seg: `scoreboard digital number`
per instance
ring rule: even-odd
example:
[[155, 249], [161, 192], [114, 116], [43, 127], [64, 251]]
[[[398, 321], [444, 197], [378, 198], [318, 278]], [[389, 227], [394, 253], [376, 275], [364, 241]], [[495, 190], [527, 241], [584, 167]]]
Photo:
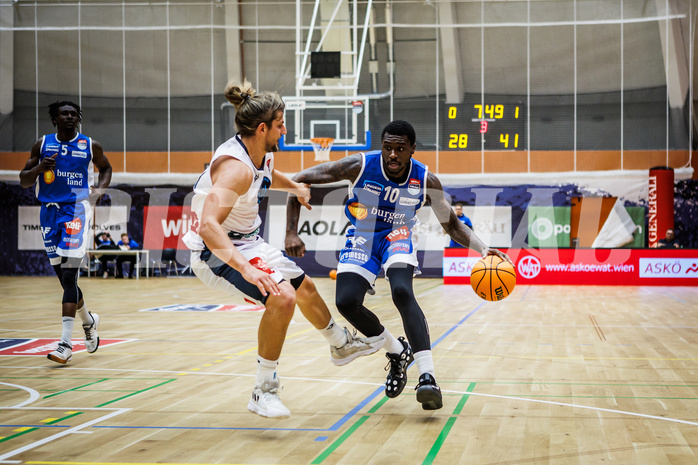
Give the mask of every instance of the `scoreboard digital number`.
[[492, 150], [526, 150], [525, 138], [525, 107], [521, 104], [476, 103], [472, 104], [446, 105], [447, 114], [443, 124], [445, 140], [442, 146], [445, 150], [479, 150], [483, 149]]

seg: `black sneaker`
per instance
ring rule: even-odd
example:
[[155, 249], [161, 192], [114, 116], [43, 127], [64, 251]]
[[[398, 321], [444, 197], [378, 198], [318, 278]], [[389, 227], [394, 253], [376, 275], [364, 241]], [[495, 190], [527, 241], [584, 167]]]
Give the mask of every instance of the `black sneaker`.
[[385, 395], [390, 398], [395, 398], [402, 392], [407, 382], [407, 368], [414, 359], [411, 348], [403, 336], [397, 338], [402, 344], [404, 348], [400, 354], [385, 353], [390, 363], [384, 368], [389, 371], [386, 381]]
[[425, 373], [421, 375], [420, 374], [419, 383], [415, 388], [417, 392], [416, 395], [417, 401], [421, 403], [424, 410], [436, 410], [442, 408], [443, 404], [441, 391], [433, 376], [428, 373]]

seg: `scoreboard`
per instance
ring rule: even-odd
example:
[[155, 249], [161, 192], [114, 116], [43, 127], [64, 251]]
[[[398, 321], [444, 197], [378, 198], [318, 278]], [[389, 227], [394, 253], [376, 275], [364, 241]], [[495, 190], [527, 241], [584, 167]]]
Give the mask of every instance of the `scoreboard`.
[[525, 136], [526, 110], [522, 103], [513, 103], [485, 102], [483, 103], [468, 103], [452, 105], [445, 104], [446, 116], [441, 118], [442, 124], [441, 150], [526, 150]]

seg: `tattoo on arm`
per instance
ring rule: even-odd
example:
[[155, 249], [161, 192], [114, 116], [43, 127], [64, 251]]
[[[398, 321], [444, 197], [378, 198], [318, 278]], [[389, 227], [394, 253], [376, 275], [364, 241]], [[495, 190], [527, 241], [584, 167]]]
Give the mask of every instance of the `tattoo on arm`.
[[302, 171], [293, 177], [293, 181], [309, 184], [323, 184], [346, 180], [351, 181], [355, 180], [360, 171], [362, 160], [361, 155], [355, 154], [334, 162], [328, 162], [320, 164]]

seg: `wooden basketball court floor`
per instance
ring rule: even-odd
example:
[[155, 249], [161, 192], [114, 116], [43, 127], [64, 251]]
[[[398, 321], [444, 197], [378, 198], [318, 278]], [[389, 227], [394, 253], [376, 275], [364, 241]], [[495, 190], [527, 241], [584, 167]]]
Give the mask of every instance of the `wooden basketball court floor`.
[[[395, 400], [383, 396], [386, 360], [382, 353], [359, 359], [344, 367], [332, 366], [326, 342], [297, 311], [288, 333], [279, 371], [284, 387], [282, 399], [292, 412], [291, 419], [269, 420], [247, 412], [246, 405], [254, 383], [257, 325], [262, 313], [253, 311], [141, 311], [155, 307], [238, 303], [205, 287], [195, 278], [124, 280], [80, 279], [90, 310], [101, 314], [100, 336], [103, 344], [95, 354], [75, 353], [70, 363], [61, 367], [42, 355], [0, 356], [0, 463], [43, 464], [497, 464], [698, 464], [698, 287], [520, 286], [504, 302], [490, 303], [477, 298], [469, 286], [445, 286], [437, 279], [416, 279], [416, 293], [430, 323], [436, 374], [444, 393], [444, 408], [425, 412], [415, 398], [416, 367], [410, 368], [408, 388]], [[0, 277], [0, 340], [57, 338], [60, 332], [59, 289], [56, 278], [18, 278]], [[379, 280], [376, 294], [365, 301], [396, 336], [404, 333], [384, 280]], [[333, 303], [334, 281], [316, 278], [320, 293]], [[336, 320], [345, 322], [331, 305]], [[76, 326], [74, 340], [83, 338]]]

